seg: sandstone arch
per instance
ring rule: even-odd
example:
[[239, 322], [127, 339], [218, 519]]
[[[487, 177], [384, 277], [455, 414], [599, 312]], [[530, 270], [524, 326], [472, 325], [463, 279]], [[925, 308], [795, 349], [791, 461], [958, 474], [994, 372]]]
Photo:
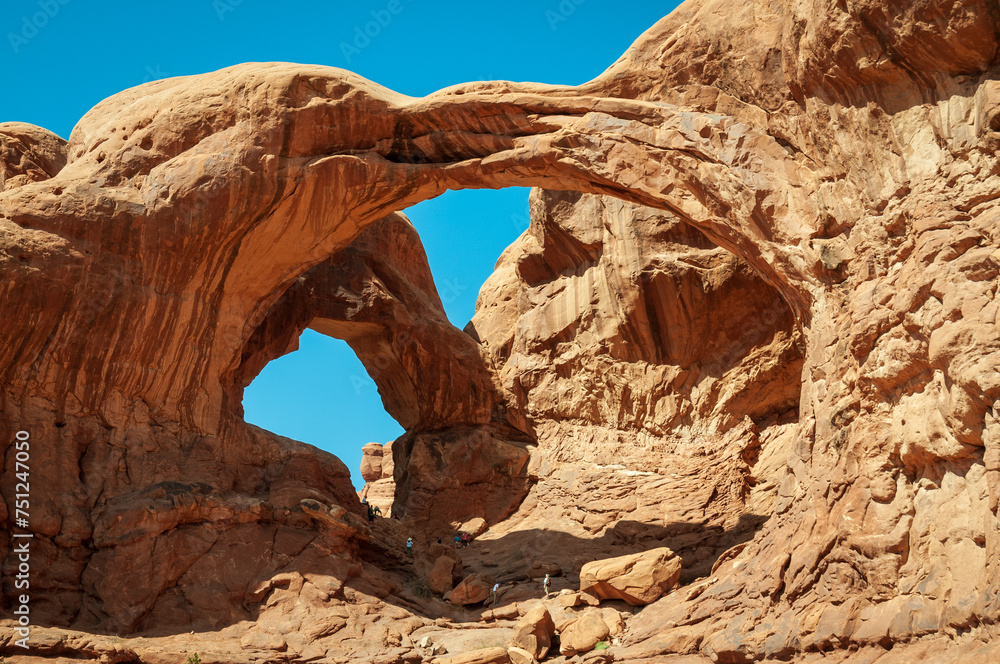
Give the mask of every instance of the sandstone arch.
[[[217, 430], [222, 376], [237, 361], [241, 347], [275, 297], [304, 270], [348, 243], [363, 227], [388, 213], [453, 187], [535, 184], [630, 196], [637, 201], [672, 208], [742, 256], [780, 288], [800, 316], [808, 316], [808, 292], [800, 284], [815, 282], [816, 252], [799, 246], [803, 229], [790, 217], [808, 218], [807, 173], [773, 140], [730, 120], [626, 100], [574, 99], [565, 91], [529, 87], [525, 92], [442, 94], [423, 101], [404, 99], [347, 73], [274, 64], [264, 68], [238, 67], [212, 75], [173, 111], [170, 104], [180, 81], [157, 82], [139, 92], [127, 91], [100, 104], [80, 122], [69, 143], [69, 164], [53, 181], [9, 192], [10, 220], [30, 220], [32, 229], [83, 239], [96, 231], [73, 222], [72, 208], [93, 205], [110, 219], [136, 218], [143, 229], [144, 247], [133, 246], [121, 257], [160, 297], [190, 299], [194, 292], [212, 291], [214, 306], [225, 307], [226, 316], [208, 329], [196, 320], [197, 312], [176, 311], [199, 347], [212, 348], [205, 359], [168, 377], [124, 375], [116, 383], [208, 432]], [[152, 297], [150, 318], [119, 339], [120, 354], [139, 357], [154, 326], [175, 308]], [[212, 272], [165, 275], [154, 267], [190, 251], [198, 251]], [[665, 195], [642, 170], [665, 168], [684, 173]], [[182, 405], [172, 403], [168, 395], [195, 389], [207, 394]], [[760, 217], [769, 197], [788, 200], [770, 220]], [[781, 164], [783, 183], [759, 154], [769, 149]], [[100, 197], [92, 202], [90, 184], [95, 176], [103, 184]], [[148, 356], [135, 363], [148, 371], [158, 360]], [[87, 261], [68, 259], [67, 270], [81, 270]], [[792, 244], [791, 252], [776, 250], [778, 244]], [[718, 184], [707, 190], [699, 182], [710, 180]], [[647, 140], [650, 149], [629, 147]], [[156, 128], [172, 127], [162, 138]], [[141, 297], [131, 306], [146, 309]], [[176, 348], [165, 355], [184, 355]]]
[[[37, 127], [1, 125], [0, 136], [10, 160], [1, 197], [3, 301], [15, 313], [0, 351], [4, 421], [55, 444], [40, 452], [41, 478], [55, 488], [38, 512], [36, 527], [52, 571], [45, 611], [57, 621], [132, 629], [144, 620], [175, 618], [176, 605], [155, 600], [187, 573], [207, 573], [232, 542], [260, 530], [291, 551], [302, 497], [350, 504], [341, 469], [303, 449], [239, 424], [231, 395], [246, 344], [287, 286], [387, 214], [452, 187], [530, 185], [611, 196], [670, 211], [743, 259], [787, 301], [804, 335], [805, 355], [795, 448], [770, 521], [743, 553], [691, 593], [643, 612], [627, 657], [645, 657], [689, 648], [729, 661], [791, 656], [809, 649], [868, 647], [969, 630], [984, 640], [995, 634], [998, 608], [1000, 343], [997, 327], [998, 246], [995, 3], [974, 0], [906, 5], [888, 2], [744, 3], [724, 24], [709, 19], [728, 3], [691, 2], [650, 30], [605, 75], [577, 89], [503, 83], [462, 85], [419, 100], [405, 98], [342, 71], [282, 64], [242, 66], [199, 77], [156, 82], [115, 96], [90, 111], [65, 145]], [[169, 523], [190, 526], [174, 547], [178, 554], [127, 600], [115, 593], [152, 567], [152, 535]], [[352, 548], [348, 516], [324, 541], [301, 548], [303, 558]], [[157, 518], [131, 529], [149, 503], [162, 506]], [[165, 461], [154, 470], [129, 461], [146, 452]], [[935, 642], [988, 658], [975, 642]], [[191, 478], [188, 484], [164, 484], [163, 476]]]

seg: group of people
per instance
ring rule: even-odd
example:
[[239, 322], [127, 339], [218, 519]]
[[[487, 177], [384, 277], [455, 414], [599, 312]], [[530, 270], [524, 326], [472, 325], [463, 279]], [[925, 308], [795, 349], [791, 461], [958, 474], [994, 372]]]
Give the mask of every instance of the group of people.
[[373, 522], [376, 515], [381, 517], [382, 513], [381, 509], [377, 506], [372, 505], [367, 502], [367, 498], [362, 499], [362, 504], [366, 505], [367, 509], [368, 521]]
[[468, 547], [470, 543], [470, 539], [468, 533], [463, 531], [463, 532], [455, 534], [454, 539], [455, 544], [456, 548], [463, 548]]

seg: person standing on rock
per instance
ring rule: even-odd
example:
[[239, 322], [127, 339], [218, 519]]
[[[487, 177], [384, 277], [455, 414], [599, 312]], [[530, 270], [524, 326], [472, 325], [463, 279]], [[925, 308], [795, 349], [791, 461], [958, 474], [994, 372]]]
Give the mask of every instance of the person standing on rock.
[[468, 533], [463, 531], [461, 534], [461, 543], [463, 548], [467, 548], [469, 545], [469, 535]]
[[492, 588], [491, 601], [491, 606], [495, 606], [498, 600], [498, 592], [500, 585], [498, 581]]
[[412, 556], [412, 552], [413, 542], [412, 537], [408, 538], [407, 537], [406, 548], [406, 553], [408, 556]]
[[543, 587], [544, 595], [547, 596], [550, 591], [550, 585], [551, 583], [550, 574], [547, 573], [543, 581]]

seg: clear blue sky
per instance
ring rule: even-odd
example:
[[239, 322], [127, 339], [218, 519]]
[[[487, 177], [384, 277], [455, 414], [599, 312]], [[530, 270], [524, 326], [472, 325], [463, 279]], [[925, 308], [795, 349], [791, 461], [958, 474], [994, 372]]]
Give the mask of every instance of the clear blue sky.
[[[97, 102], [119, 91], [154, 79], [207, 72], [242, 62], [281, 61], [328, 65], [349, 69], [401, 93], [417, 96], [460, 82], [500, 79], [576, 85], [595, 77], [619, 57], [642, 32], [673, 9], [679, 2], [587, 0], [517, 0], [489, 3], [412, 0], [333, 1], [187, 0], [142, 2], [115, 0], [5, 0], [0, 17], [0, 65], [4, 74], [4, 94], [0, 96], [0, 121], [21, 121], [43, 126], [66, 138], [78, 119]], [[349, 467], [359, 487], [360, 446], [369, 441], [388, 442], [403, 431], [383, 410], [375, 385], [345, 343], [307, 331], [300, 340], [301, 350], [271, 363], [248, 389], [244, 401], [247, 421], [336, 453]], [[407, 210], [420, 233], [449, 318], [461, 329], [471, 318], [479, 288], [491, 272], [498, 256], [527, 226], [527, 189], [452, 192]]]

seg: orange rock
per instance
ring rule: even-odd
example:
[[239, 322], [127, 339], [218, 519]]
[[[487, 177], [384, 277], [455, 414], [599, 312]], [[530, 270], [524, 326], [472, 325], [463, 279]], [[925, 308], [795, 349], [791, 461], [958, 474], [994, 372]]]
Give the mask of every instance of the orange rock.
[[525, 650], [534, 660], [541, 660], [545, 658], [551, 646], [555, 628], [554, 622], [545, 606], [540, 605], [528, 611], [519, 621], [510, 642], [512, 646]]
[[381, 443], [372, 442], [365, 444], [362, 448], [362, 458], [360, 470], [362, 478], [367, 482], [382, 479], [382, 465], [383, 447]]
[[485, 601], [490, 597], [492, 585], [494, 584], [493, 578], [489, 575], [485, 574], [471, 574], [461, 581], [445, 598], [452, 603], [458, 605], [466, 605], [480, 603]]
[[431, 590], [440, 595], [444, 595], [452, 589], [453, 585], [453, 573], [456, 566], [456, 561], [452, 557], [445, 555], [441, 555], [436, 560], [433, 568], [428, 577], [428, 584]]
[[433, 664], [508, 664], [510, 660], [506, 649], [501, 647], [491, 647], [477, 650], [448, 657], [438, 657], [431, 660]]
[[[998, 147], [1000, 124], [996, 16], [984, 0], [907, 3], [690, 0], [645, 33], [606, 72], [580, 87], [490, 81], [456, 86], [419, 99], [403, 96], [338, 69], [282, 63], [251, 64], [139, 86], [101, 102], [78, 122], [69, 142], [28, 124], [0, 124], [0, 256], [2, 424], [31, 438], [32, 526], [44, 563], [31, 571], [37, 625], [76, 625], [92, 633], [52, 641], [81, 658], [99, 634], [162, 628], [160, 645], [132, 649], [141, 660], [179, 661], [199, 634], [219, 634], [211, 659], [228, 662], [243, 648], [228, 626], [251, 620], [286, 643], [283, 659], [403, 660], [409, 655], [399, 630], [423, 606], [391, 598], [405, 580], [391, 568], [408, 564], [367, 529], [346, 467], [328, 454], [246, 424], [240, 404], [244, 387], [308, 327], [347, 340], [377, 382], [387, 410], [408, 430], [393, 446], [394, 508], [419, 533], [482, 517], [496, 570], [513, 578], [533, 561], [555, 558], [570, 579], [588, 560], [668, 546], [682, 558], [681, 580], [698, 585], [629, 618], [629, 640], [615, 657], [647, 661], [684, 651], [723, 660], [806, 659], [833, 649], [906, 661], [995, 662], [1000, 588], [1000, 371]], [[398, 210], [452, 188], [534, 186], [530, 228], [499, 259], [466, 332], [448, 323], [415, 231]], [[387, 542], [394, 524], [378, 523]]]
[[609, 634], [609, 629], [599, 612], [594, 609], [587, 609], [579, 618], [568, 625], [560, 634], [560, 654], [570, 656], [593, 650], [598, 643], [608, 638]]
[[680, 576], [681, 560], [669, 549], [663, 547], [640, 553], [592, 562], [584, 565], [580, 573], [581, 592], [585, 592], [603, 599], [621, 599], [632, 605], [642, 605], [651, 603], [675, 586]]
[[536, 664], [537, 660], [531, 656], [531, 654], [526, 650], [515, 646], [507, 647], [507, 651], [511, 664]]

